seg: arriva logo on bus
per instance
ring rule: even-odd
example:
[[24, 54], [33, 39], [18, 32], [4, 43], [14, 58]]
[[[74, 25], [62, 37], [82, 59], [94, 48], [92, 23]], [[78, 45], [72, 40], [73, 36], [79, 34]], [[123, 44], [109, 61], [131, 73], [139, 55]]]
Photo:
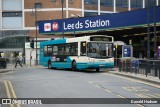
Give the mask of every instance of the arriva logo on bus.
[[103, 20], [99, 19], [97, 20], [93, 20], [95, 21], [89, 20], [85, 20], [85, 22], [84, 23], [79, 21], [72, 23], [66, 24], [64, 21], [64, 30], [78, 29], [89, 28], [90, 28], [105, 27], [110, 26], [110, 20]]

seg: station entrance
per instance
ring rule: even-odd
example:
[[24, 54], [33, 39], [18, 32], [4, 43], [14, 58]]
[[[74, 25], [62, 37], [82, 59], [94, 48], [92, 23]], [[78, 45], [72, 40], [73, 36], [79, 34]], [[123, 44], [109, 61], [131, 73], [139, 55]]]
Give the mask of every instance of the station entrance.
[[[133, 47], [133, 57], [138, 58], [147, 58], [147, 53], [148, 37], [148, 33], [147, 28], [148, 30], [147, 26], [140, 26], [142, 27], [125, 28], [120, 29], [116, 29], [112, 31], [106, 31], [91, 33], [92, 34], [105, 35], [112, 36], [114, 37], [114, 41], [121, 41], [125, 43], [127, 45], [132, 45]], [[150, 48], [150, 58], [154, 58], [154, 27], [155, 26], [151, 25], [150, 30], [150, 44], [149, 42]], [[160, 24], [157, 24], [156, 29], [156, 45], [157, 45], [156, 47], [160, 46]], [[122, 45], [119, 45], [117, 51], [118, 49], [118, 58], [120, 58], [122, 54], [121, 51], [122, 53]]]

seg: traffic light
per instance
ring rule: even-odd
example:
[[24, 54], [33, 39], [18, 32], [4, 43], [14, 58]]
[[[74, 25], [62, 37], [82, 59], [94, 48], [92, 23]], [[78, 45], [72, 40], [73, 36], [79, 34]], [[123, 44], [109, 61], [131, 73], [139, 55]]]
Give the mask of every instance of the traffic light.
[[32, 39], [30, 43], [30, 47], [34, 49], [34, 39]]

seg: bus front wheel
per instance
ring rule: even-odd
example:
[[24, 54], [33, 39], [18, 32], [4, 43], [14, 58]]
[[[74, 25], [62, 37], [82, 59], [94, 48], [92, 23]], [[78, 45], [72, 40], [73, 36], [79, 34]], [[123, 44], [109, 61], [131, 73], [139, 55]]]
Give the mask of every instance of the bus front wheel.
[[48, 69], [51, 69], [51, 61], [48, 61]]
[[73, 61], [72, 64], [72, 70], [74, 70], [75, 72], [76, 68], [76, 61]]

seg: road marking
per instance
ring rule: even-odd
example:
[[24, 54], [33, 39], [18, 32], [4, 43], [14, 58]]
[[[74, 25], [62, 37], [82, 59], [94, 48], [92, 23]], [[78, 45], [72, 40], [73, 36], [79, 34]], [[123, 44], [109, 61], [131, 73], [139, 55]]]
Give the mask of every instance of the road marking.
[[[118, 96], [116, 97], [125, 98], [127, 97], [123, 97], [123, 96], [109, 90], [105, 88], [104, 89], [104, 90], [110, 93], [112, 93], [116, 95]], [[144, 106], [140, 104], [135, 104], [141, 107], [145, 107]], [[102, 88], [102, 87], [98, 85], [94, 85], [97, 86], [95, 87]], [[91, 83], [92, 83], [92, 82], [91, 81]]]
[[117, 96], [121, 98], [126, 98], [122, 96], [117, 94]]
[[91, 81], [89, 82], [90, 84], [95, 83], [104, 83], [109, 81]]
[[158, 96], [151, 94], [145, 94], [152, 97], [153, 98], [160, 98]]
[[109, 92], [110, 94], [111, 92], [111, 91], [105, 88], [105, 91]]
[[137, 82], [147, 85], [157, 88], [159, 88], [160, 90], [160, 85], [158, 85], [146, 82], [138, 80], [133, 79], [126, 77], [119, 76], [114, 74], [113, 74], [106, 73], [102, 75], [108, 75], [116, 77], [127, 80], [135, 82]]
[[155, 93], [142, 93], [140, 94], [134, 94], [137, 96], [141, 98], [159, 98], [159, 96]]
[[160, 97], [160, 93], [159, 93], [154, 94]]
[[[5, 86], [7, 94], [7, 97], [10, 98], [11, 98], [11, 93], [10, 95], [9, 89], [7, 83], [7, 81], [4, 81]], [[14, 105], [12, 104], [10, 104], [10, 107], [14, 107]]]
[[96, 87], [101, 88], [99, 85], [95, 85]]
[[[6, 87], [7, 97], [9, 98], [13, 98], [17, 99], [17, 97], [15, 93], [14, 89], [10, 81], [4, 81], [5, 87]], [[16, 107], [21, 107], [20, 104], [15, 104], [18, 106]], [[14, 105], [12, 104], [10, 104], [10, 107], [14, 107]], [[11, 97], [11, 93], [12, 94], [13, 97]], [[9, 83], [9, 87], [8, 85]], [[11, 90], [11, 92], [9, 91]], [[10, 87], [10, 90], [9, 89]]]
[[146, 89], [144, 89], [141, 87], [133, 86], [135, 87], [121, 87], [124, 89], [128, 91], [134, 91], [138, 92], [139, 90], [139, 92], [150, 91]]
[[152, 98], [144, 94], [134, 94], [140, 98]]

